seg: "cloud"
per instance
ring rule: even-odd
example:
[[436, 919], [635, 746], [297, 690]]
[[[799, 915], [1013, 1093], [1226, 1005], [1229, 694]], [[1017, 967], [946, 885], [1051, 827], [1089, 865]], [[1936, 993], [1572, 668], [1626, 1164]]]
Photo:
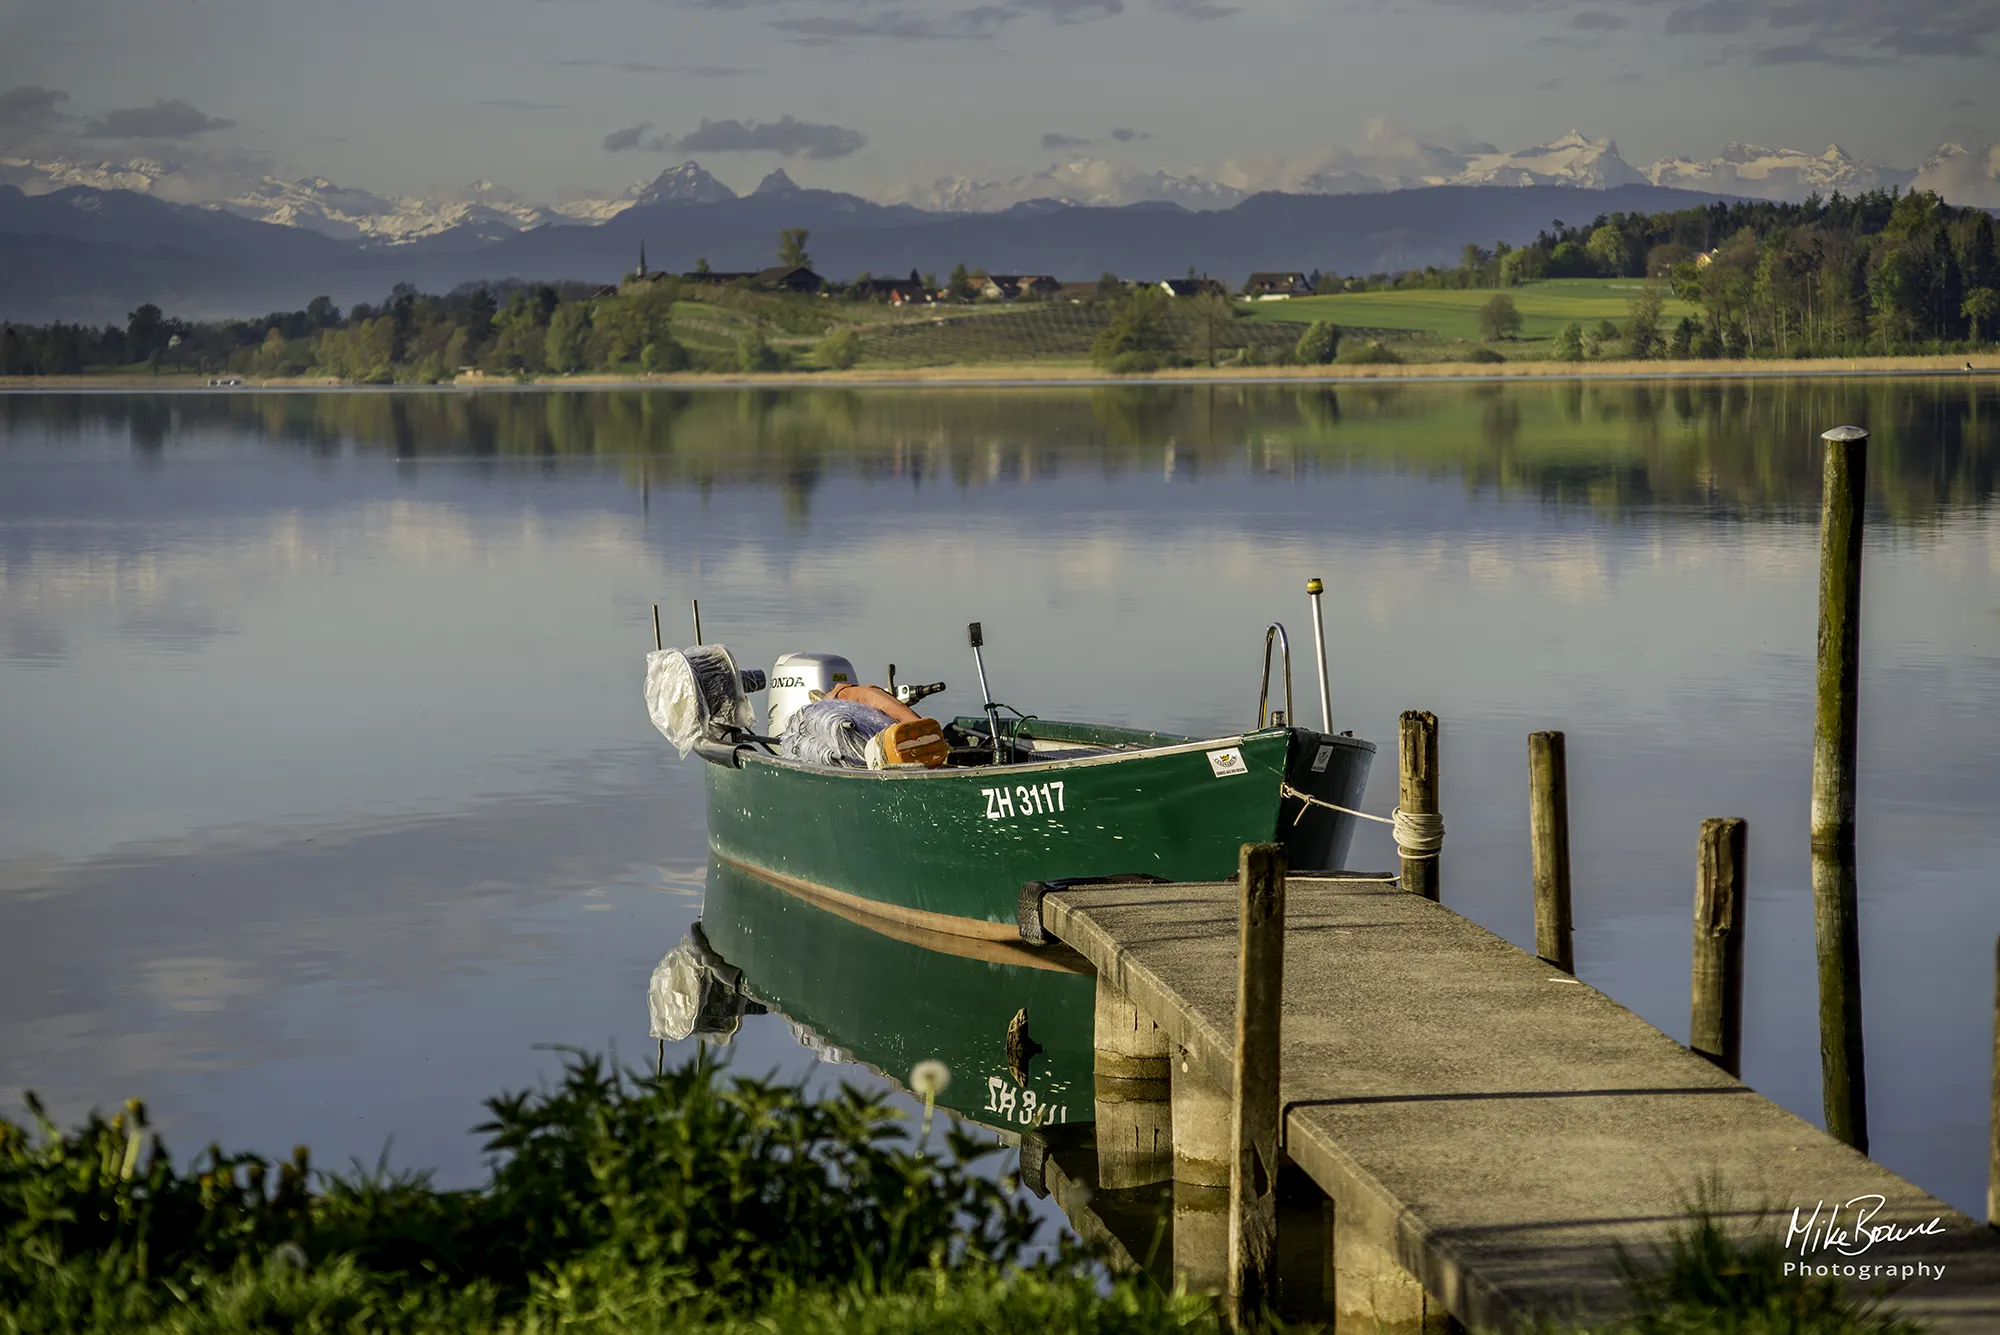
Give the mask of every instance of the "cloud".
[[781, 156], [823, 160], [839, 158], [855, 153], [867, 143], [865, 136], [852, 128], [801, 121], [787, 115], [774, 122], [704, 119], [696, 130], [676, 140], [673, 151], [689, 153], [710, 152], [770, 152]]
[[761, 73], [758, 69], [703, 64], [667, 66], [643, 61], [610, 62], [596, 59], [571, 59], [554, 62], [557, 68], [604, 69], [619, 73], [637, 75], [669, 74], [695, 78], [712, 79], [739, 77]]
[[868, 37], [885, 37], [900, 41], [983, 40], [991, 38], [997, 29], [1021, 16], [1021, 11], [1002, 5], [983, 5], [938, 16], [921, 15], [893, 8], [865, 17], [813, 16], [775, 20], [770, 27], [810, 42], [825, 43]]
[[69, 100], [66, 92], [30, 85], [16, 87], [0, 92], [0, 131], [40, 130], [51, 127], [63, 118], [57, 104]]
[[491, 109], [526, 112], [563, 110], [567, 109], [567, 105], [504, 98], [478, 101], [476, 105]]
[[671, 152], [671, 146], [662, 141], [650, 146], [645, 141], [646, 132], [651, 128], [650, 122], [641, 122], [632, 126], [615, 130], [605, 136], [601, 142], [602, 151], [613, 153], [641, 149], [652, 151]]
[[801, 121], [789, 115], [772, 122], [704, 119], [695, 131], [677, 138], [668, 134], [651, 134], [652, 123], [642, 122], [610, 132], [600, 143], [605, 152], [639, 151], [663, 153], [730, 153], [767, 152], [786, 157], [826, 160], [849, 156], [868, 142], [862, 133], [845, 127]]
[[1563, 87], [1563, 80], [1559, 78], [1550, 78], [1536, 83], [1535, 87], [1537, 91], [1549, 92], [1558, 91]]
[[[1988, 58], [2000, 33], [2000, 0], [1911, 0], [1894, 6], [1875, 0], [1638, 0], [1428, 0], [1432, 4], [1463, 11], [1544, 17], [1567, 33], [1600, 35], [1627, 29], [1637, 20], [1658, 22], [1665, 35], [1707, 42], [1706, 63], [1769, 65], [1815, 63], [1842, 66], [1945, 57]], [[1529, 40], [1534, 45], [1578, 46], [1578, 39], [1546, 34]], [[1162, 4], [1201, 3], [1205, 0], [1158, 0]]]
[[160, 99], [150, 107], [116, 109], [88, 122], [82, 130], [83, 136], [94, 138], [160, 139], [188, 139], [207, 132], [228, 128], [236, 123], [232, 120], [207, 116], [184, 99]]
[[1208, 0], [1154, 0], [1155, 8], [1179, 18], [1199, 22], [1216, 20], [1241, 12], [1241, 6], [1215, 4]]
[[1152, 133], [1128, 128], [1115, 128], [1110, 131], [1110, 137], [1115, 141], [1121, 143], [1149, 140], [1153, 138]]
[[[986, 41], [1009, 24], [1036, 16], [1060, 25], [1085, 24], [1125, 15], [1131, 0], [991, 0], [956, 9], [938, 9], [917, 0], [844, 0], [832, 14], [806, 5], [800, 0], [675, 0], [682, 8], [715, 11], [775, 11], [768, 25], [804, 44], [826, 45], [874, 37], [902, 41]], [[1150, 0], [1153, 10], [1196, 22], [1239, 13], [1239, 7], [1210, 0]]]
[[1090, 139], [1056, 132], [1042, 134], [1040, 141], [1040, 148], [1045, 151], [1053, 151], [1087, 147], [1094, 141]]
[[1124, 0], [1011, 0], [1006, 8], [1043, 13], [1061, 23], [1087, 22], [1096, 19], [1117, 16], [1125, 11]]

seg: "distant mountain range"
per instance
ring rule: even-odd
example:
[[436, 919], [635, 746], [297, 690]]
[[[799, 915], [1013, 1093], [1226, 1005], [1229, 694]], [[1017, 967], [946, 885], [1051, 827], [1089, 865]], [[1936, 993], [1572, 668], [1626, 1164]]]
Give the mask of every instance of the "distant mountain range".
[[1227, 208], [1195, 210], [1156, 200], [1110, 208], [1034, 201], [996, 212], [945, 213], [800, 187], [776, 172], [750, 195], [717, 197], [691, 172], [678, 180], [712, 197], [635, 200], [601, 223], [569, 219], [492, 237], [476, 219], [393, 246], [241, 217], [225, 209], [167, 202], [137, 191], [74, 186], [34, 196], [0, 184], [0, 320], [117, 322], [147, 300], [186, 318], [253, 314], [298, 307], [321, 293], [342, 305], [381, 300], [395, 282], [433, 291], [504, 279], [612, 282], [633, 268], [642, 244], [655, 268], [689, 269], [703, 258], [719, 270], [748, 270], [771, 264], [781, 228], [809, 227], [813, 264], [827, 275], [943, 273], [960, 262], [998, 272], [1048, 273], [1072, 280], [1111, 271], [1130, 277], [1166, 277], [1194, 270], [1235, 281], [1256, 270], [1372, 272], [1456, 261], [1466, 241], [1524, 243], [1555, 219], [1582, 220], [1607, 211], [1653, 211], [1707, 204], [1713, 195], [1636, 183], [1600, 190], [1541, 185], [1502, 190], [1481, 186], [1449, 186], [1347, 195], [1255, 194]]
[[[2000, 145], [1941, 144], [1917, 168], [1893, 168], [1852, 156], [1836, 145], [1818, 154], [1732, 143], [1714, 158], [1668, 157], [1640, 170], [1623, 160], [1614, 142], [1572, 131], [1551, 142], [1508, 153], [1483, 144], [1449, 148], [1409, 138], [1377, 123], [1364, 144], [1285, 161], [1229, 161], [1205, 175], [1133, 170], [1097, 158], [1073, 157], [1031, 174], [993, 181], [962, 175], [890, 187], [868, 202], [946, 213], [993, 213], [1029, 204], [1101, 207], [1167, 202], [1192, 210], [1226, 210], [1259, 193], [1338, 195], [1452, 186], [1610, 188], [1646, 184], [1757, 198], [1800, 200], [1812, 193], [1851, 193], [1889, 186], [1933, 189], [1955, 204], [2000, 207]], [[96, 162], [0, 158], [0, 182], [36, 196], [76, 186], [139, 193], [373, 246], [405, 245], [449, 234], [462, 247], [548, 226], [603, 222], [635, 207], [667, 203], [722, 203], [737, 193], [692, 161], [612, 196], [545, 204], [526, 201], [504, 186], [482, 180], [428, 197], [379, 195], [319, 178], [222, 178], [163, 160]], [[768, 177], [755, 194], [797, 188], [781, 170]]]

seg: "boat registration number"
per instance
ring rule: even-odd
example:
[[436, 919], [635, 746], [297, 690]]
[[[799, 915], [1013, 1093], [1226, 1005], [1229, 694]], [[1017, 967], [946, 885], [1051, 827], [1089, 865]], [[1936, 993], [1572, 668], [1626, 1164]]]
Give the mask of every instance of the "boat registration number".
[[1063, 781], [1053, 781], [1037, 785], [1018, 785], [1011, 788], [985, 788], [980, 791], [986, 800], [985, 818], [993, 820], [1058, 813], [1066, 810]]
[[1030, 1127], [1067, 1122], [1067, 1106], [1043, 1100], [1032, 1087], [1017, 1087], [999, 1076], [990, 1076], [987, 1081], [988, 1095], [985, 1111], [999, 1114], [1001, 1119]]

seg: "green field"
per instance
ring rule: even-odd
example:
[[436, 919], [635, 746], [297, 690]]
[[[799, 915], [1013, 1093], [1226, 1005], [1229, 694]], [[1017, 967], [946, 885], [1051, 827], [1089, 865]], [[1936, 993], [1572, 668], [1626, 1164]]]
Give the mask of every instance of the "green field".
[[[1246, 304], [1252, 320], [1294, 323], [1329, 320], [1343, 327], [1431, 334], [1444, 339], [1480, 340], [1479, 312], [1496, 293], [1491, 289], [1417, 290], [1353, 293]], [[1644, 286], [1639, 280], [1553, 279], [1505, 290], [1523, 317], [1522, 340], [1551, 340], [1564, 325], [1574, 320], [1588, 328], [1606, 319], [1622, 326], [1629, 317], [1629, 302]], [[1693, 305], [1668, 298], [1663, 317], [1668, 324], [1698, 313]]]

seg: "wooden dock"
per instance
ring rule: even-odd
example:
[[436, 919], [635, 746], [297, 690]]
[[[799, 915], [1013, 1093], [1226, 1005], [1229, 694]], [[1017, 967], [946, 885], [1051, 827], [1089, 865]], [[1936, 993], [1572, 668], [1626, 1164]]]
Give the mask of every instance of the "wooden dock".
[[[1704, 1191], [1718, 1187], [1730, 1225], [1787, 1233], [1795, 1208], [1801, 1221], [1866, 1196], [1884, 1198], [1869, 1225], [1938, 1231], [1869, 1245], [1859, 1257], [1791, 1245], [1802, 1263], [1941, 1268], [1941, 1276], [1904, 1279], [1889, 1304], [1946, 1332], [2000, 1331], [2000, 1236], [1771, 1102], [1592, 987], [1391, 879], [1299, 875], [1284, 881], [1277, 1124], [1283, 1169], [1277, 1195], [1276, 1285], [1282, 1309], [1336, 1308], [1345, 1328], [1500, 1330], [1531, 1318], [1603, 1317], [1623, 1309], [1619, 1249], [1643, 1259], [1666, 1241]], [[1115, 1232], [1114, 1214], [1166, 1191], [1174, 1214], [1169, 1241], [1123, 1240], [1135, 1260], [1181, 1271], [1195, 1282], [1226, 1286], [1215, 1248], [1231, 1238], [1230, 1161], [1249, 1162], [1229, 1099], [1238, 1085], [1239, 885], [1224, 883], [1085, 886], [1023, 897], [1024, 934], [1044, 933], [1082, 954], [1098, 970], [1098, 1121], [1084, 1140], [1053, 1135], [1024, 1158], [1024, 1169]], [[1308, 1178], [1331, 1208], [1300, 1202], [1297, 1185]]]

